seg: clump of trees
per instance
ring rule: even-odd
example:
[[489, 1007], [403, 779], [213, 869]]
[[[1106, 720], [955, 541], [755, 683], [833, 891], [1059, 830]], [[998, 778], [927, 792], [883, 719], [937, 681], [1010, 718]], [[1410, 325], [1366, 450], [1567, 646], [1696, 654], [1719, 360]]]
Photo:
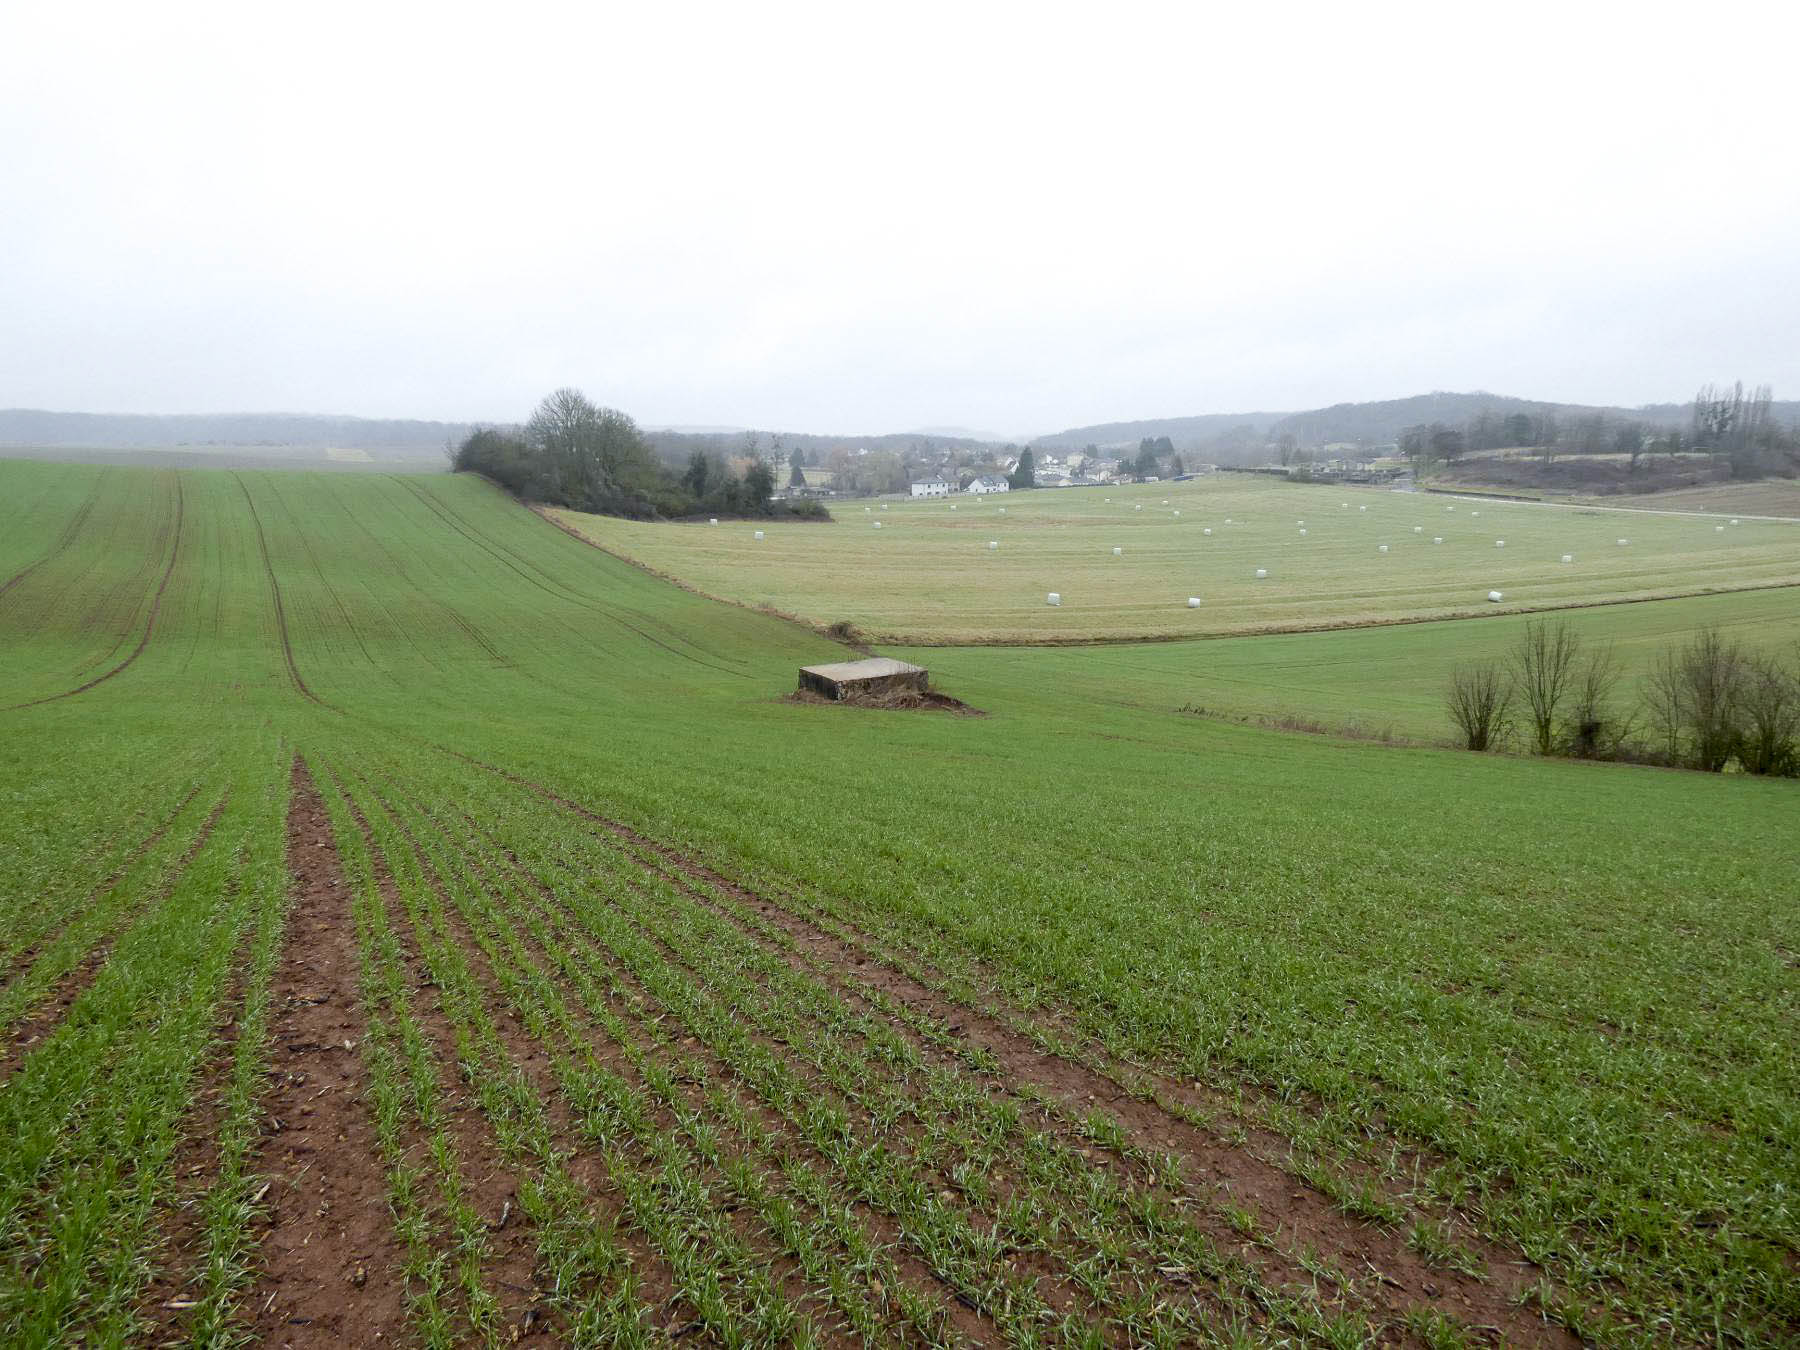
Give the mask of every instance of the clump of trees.
[[595, 405], [578, 390], [564, 387], [543, 398], [522, 428], [480, 427], [455, 446], [450, 456], [454, 470], [481, 473], [521, 499], [596, 513], [647, 519], [709, 514], [765, 517], [783, 513], [803, 518], [830, 518], [818, 501], [774, 502], [775, 471], [760, 458], [748, 461], [738, 473], [722, 460], [695, 451], [684, 471], [676, 474], [659, 462], [634, 421], [623, 412]]
[[1566, 621], [1529, 621], [1504, 659], [1467, 663], [1454, 669], [1445, 692], [1446, 709], [1466, 749], [1482, 751], [1503, 749], [1520, 730], [1528, 749], [1536, 754], [1655, 763], [1719, 773], [1734, 763], [1753, 775], [1800, 776], [1800, 645], [1784, 658], [1750, 651], [1711, 627], [1681, 646], [1662, 653], [1640, 684], [1634, 704], [1621, 700], [1622, 670], [1612, 647], [1589, 648]]

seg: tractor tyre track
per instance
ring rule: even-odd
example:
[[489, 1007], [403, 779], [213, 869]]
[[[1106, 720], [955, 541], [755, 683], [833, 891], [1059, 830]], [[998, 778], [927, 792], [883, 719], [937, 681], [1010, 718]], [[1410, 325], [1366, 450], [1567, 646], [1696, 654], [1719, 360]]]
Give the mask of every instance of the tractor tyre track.
[[22, 569], [0, 585], [0, 597], [4, 595], [25, 580], [40, 568], [53, 561], [66, 551], [85, 523], [99, 496], [107, 475], [103, 469], [97, 476], [89, 494], [65, 528], [55, 545], [41, 558]]
[[134, 649], [121, 662], [104, 673], [70, 690], [12, 705], [6, 711], [37, 706], [82, 694], [110, 680], [131, 666], [145, 650], [155, 629], [165, 592], [177, 566], [182, 544], [182, 528], [184, 508], [184, 495], [178, 478], [176, 486], [177, 495], [173, 545], [161, 579], [154, 594], [149, 615], [143, 633]]
[[318, 706], [340, 712], [311, 691], [298, 669], [294, 654], [281, 590], [272, 565], [265, 533], [253, 499], [240, 474], [233, 474], [242, 492], [256, 531], [263, 567], [270, 586], [281, 647], [291, 682], [301, 695]]

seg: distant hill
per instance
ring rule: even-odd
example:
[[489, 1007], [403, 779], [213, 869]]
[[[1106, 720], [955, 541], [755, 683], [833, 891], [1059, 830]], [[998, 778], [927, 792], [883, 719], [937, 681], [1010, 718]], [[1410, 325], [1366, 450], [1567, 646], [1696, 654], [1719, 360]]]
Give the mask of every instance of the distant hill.
[[1031, 441], [1033, 448], [1079, 450], [1090, 444], [1103, 448], [1136, 447], [1142, 439], [1168, 436], [1177, 450], [1191, 450], [1209, 446], [1230, 433], [1245, 427], [1259, 436], [1288, 414], [1277, 412], [1252, 412], [1239, 414], [1205, 414], [1195, 416], [1115, 422], [1077, 428], [1036, 438]]
[[[1177, 450], [1222, 452], [1227, 458], [1246, 449], [1252, 437], [1259, 445], [1290, 433], [1303, 448], [1341, 442], [1376, 445], [1393, 443], [1407, 427], [1438, 422], [1459, 426], [1483, 411], [1502, 417], [1514, 413], [1572, 419], [1595, 415], [1667, 426], [1683, 426], [1691, 419], [1692, 403], [1665, 403], [1633, 408], [1559, 403], [1480, 392], [1461, 393], [1441, 391], [1399, 399], [1334, 405], [1326, 408], [1286, 413], [1254, 412], [1119, 422], [1077, 428], [1037, 438], [1031, 444], [1046, 449], [1079, 449], [1091, 443], [1103, 447], [1135, 446], [1142, 438], [1168, 436]], [[1800, 426], [1800, 400], [1773, 403], [1774, 416]]]
[[380, 419], [299, 414], [199, 414], [163, 415], [66, 413], [27, 409], [0, 409], [0, 446], [115, 448], [241, 447], [246, 448], [341, 448], [403, 452], [440, 452], [446, 443], [463, 439], [473, 428], [472, 424], [416, 420]]

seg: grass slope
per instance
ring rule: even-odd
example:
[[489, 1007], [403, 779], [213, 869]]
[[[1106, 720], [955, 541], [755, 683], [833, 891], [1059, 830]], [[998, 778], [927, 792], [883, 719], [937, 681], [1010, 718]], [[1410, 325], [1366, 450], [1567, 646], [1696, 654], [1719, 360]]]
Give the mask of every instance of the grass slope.
[[[1205, 1087], [1218, 1132], [1265, 1131], [1288, 1186], [1363, 1216], [1370, 1249], [1453, 1254], [1465, 1238], [1538, 1262], [1546, 1282], [1533, 1305], [1592, 1340], [1774, 1341], [1799, 1332], [1800, 1081], [1793, 785], [1336, 744], [1178, 716], [1168, 706], [1183, 671], [1148, 668], [1130, 698], [1103, 667], [1070, 691], [1022, 662], [1091, 653], [956, 653], [957, 687], [991, 714], [964, 720], [784, 704], [796, 665], [841, 651], [792, 625], [685, 593], [566, 537], [474, 480], [140, 471], [0, 464], [0, 683], [0, 932], [14, 973], [0, 1007], [12, 1064], [0, 1092], [0, 1323], [13, 1341], [142, 1336], [151, 1280], [194, 1290], [193, 1341], [247, 1313], [256, 1154], [190, 1181], [180, 1165], [211, 1065], [232, 1052], [255, 1083], [260, 1041], [221, 1033], [255, 1013], [288, 903], [280, 850], [292, 755], [318, 779], [353, 891], [368, 1036], [360, 1050], [407, 1263], [413, 1333], [426, 1340], [504, 1342], [497, 1234], [468, 1204], [469, 1187], [502, 1164], [529, 1198], [527, 1268], [562, 1325], [630, 1341], [653, 1312], [620, 1269], [656, 1272], [680, 1321], [716, 1342], [794, 1339], [809, 1316], [875, 1327], [964, 1307], [995, 1339], [1227, 1341], [1236, 1333], [1317, 1341], [1456, 1334], [1444, 1320], [1386, 1321], [1387, 1285], [1301, 1250], [1238, 1196], [1228, 1215], [1255, 1258], [1245, 1274], [1180, 1228], [1194, 1219], [1095, 1170], [1120, 1128], [1107, 1106], [1018, 1133], [1043, 1107], [964, 1058], [931, 1069], [791, 963], [745, 941], [757, 912], [724, 924], [525, 784], [536, 784], [756, 888], [811, 925], [848, 925], [979, 1007], [1018, 1009], [1076, 1046]], [[939, 1284], [870, 1263], [842, 1217], [881, 1222]], [[1449, 647], [1424, 627], [1280, 642], [1366, 641], [1343, 669], [1370, 670], [1380, 639]], [[576, 1032], [610, 1018], [641, 1063], [593, 1063]], [[158, 1241], [195, 1186], [209, 1226], [184, 1247]], [[454, 1133], [444, 1084], [460, 1084], [491, 1137]], [[1041, 1310], [1014, 1262], [1035, 1262], [1067, 1303]], [[1132, 1272], [1207, 1270], [1192, 1299]], [[237, 1095], [225, 1140], [253, 1140], [253, 1094]], [[565, 1171], [575, 1155], [597, 1160], [587, 1189]]]
[[[1186, 483], [1009, 494], [1004, 497], [872, 504], [840, 503], [832, 525], [767, 524], [759, 542], [750, 523], [669, 526], [559, 512], [556, 517], [611, 550], [711, 594], [825, 623], [845, 619], [883, 639], [923, 644], [1184, 636], [1316, 628], [1701, 593], [1800, 581], [1800, 524], [1711, 520], [1297, 485], [1246, 475], [1219, 475]], [[1506, 597], [1498, 606], [1485, 598], [1495, 588]]]

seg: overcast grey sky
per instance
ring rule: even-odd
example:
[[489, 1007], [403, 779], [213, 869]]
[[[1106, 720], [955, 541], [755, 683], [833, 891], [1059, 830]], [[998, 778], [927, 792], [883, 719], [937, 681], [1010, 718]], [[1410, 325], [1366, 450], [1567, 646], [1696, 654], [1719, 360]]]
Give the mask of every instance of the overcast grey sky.
[[516, 419], [547, 389], [569, 382], [651, 424], [725, 424], [850, 433], [953, 424], [1015, 434], [1121, 418], [1302, 407], [1452, 388], [1624, 404], [1686, 397], [1700, 381], [1742, 378], [1800, 397], [1800, 115], [1794, 103], [1799, 8], [1791, 3], [1232, 6], [1111, 4], [337, 5], [8, 3], [0, 7], [0, 405], [95, 411], [289, 410], [451, 418]]

